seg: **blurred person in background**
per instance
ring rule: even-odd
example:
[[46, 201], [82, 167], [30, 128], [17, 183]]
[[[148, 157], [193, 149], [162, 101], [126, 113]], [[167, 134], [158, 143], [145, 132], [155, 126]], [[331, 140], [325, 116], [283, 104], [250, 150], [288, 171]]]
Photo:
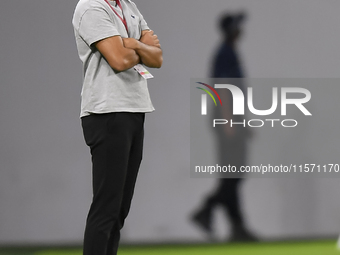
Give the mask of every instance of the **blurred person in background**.
[[[240, 204], [240, 185], [242, 182], [242, 175], [238, 174], [234, 175], [231, 173], [218, 180], [218, 185], [215, 191], [205, 200], [203, 204], [192, 217], [193, 222], [209, 235], [210, 238], [214, 239], [214, 235], [212, 226], [213, 220], [213, 211], [218, 206], [222, 206], [231, 224], [231, 234], [230, 241], [253, 241], [257, 240], [255, 236], [249, 232], [246, 226], [242, 210]], [[241, 35], [241, 25], [245, 19], [245, 13], [239, 13], [237, 14], [226, 14], [221, 17], [219, 25], [223, 36], [223, 41], [214, 58], [212, 74], [212, 78], [244, 78], [244, 74], [237, 50], [237, 46]], [[236, 125], [232, 126], [226, 125], [219, 125], [214, 131], [218, 148], [218, 164], [222, 166], [236, 166], [239, 170], [241, 165], [245, 165], [247, 156], [247, 141], [250, 136], [249, 128], [246, 128], [241, 125]], [[230, 120], [231, 118], [235, 122], [242, 122], [244, 116], [236, 115], [232, 116], [232, 100], [230, 92], [224, 90], [219, 93], [223, 102], [226, 102], [221, 109], [214, 112], [215, 117]], [[243, 81], [234, 79], [232, 84], [237, 86], [245, 93]]]

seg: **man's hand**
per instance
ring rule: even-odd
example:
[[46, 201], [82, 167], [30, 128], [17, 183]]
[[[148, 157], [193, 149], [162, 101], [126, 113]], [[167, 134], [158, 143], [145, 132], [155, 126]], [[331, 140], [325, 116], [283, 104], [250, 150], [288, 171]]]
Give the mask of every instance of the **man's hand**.
[[141, 42], [145, 44], [150, 46], [154, 46], [159, 48], [161, 47], [160, 44], [158, 37], [154, 32], [153, 30], [148, 30], [150, 31], [143, 31], [141, 36], [140, 41]]
[[132, 38], [123, 38], [123, 43], [125, 48], [136, 50], [136, 49], [140, 48], [139, 42], [136, 39]]

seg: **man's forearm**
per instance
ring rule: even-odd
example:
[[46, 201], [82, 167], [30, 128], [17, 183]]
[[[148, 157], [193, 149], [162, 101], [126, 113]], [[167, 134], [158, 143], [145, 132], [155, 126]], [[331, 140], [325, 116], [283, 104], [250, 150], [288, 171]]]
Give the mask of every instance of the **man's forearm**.
[[105, 58], [110, 66], [115, 70], [119, 72], [124, 71], [131, 68], [142, 61], [139, 56], [135, 50], [128, 48], [124, 47], [124, 42], [121, 37], [117, 36], [112, 37], [108, 38], [99, 41], [95, 43], [95, 46]]
[[162, 49], [154, 46], [150, 46], [145, 44], [141, 42], [139, 42], [139, 47], [138, 47], [135, 49], [138, 55], [139, 55], [142, 62], [144, 64], [149, 67], [154, 68], [159, 68], [162, 66], [163, 58], [162, 53]]
[[131, 38], [125, 38], [124, 40], [123, 38], [124, 44], [126, 48], [135, 50], [136, 54], [140, 57], [141, 62], [147, 66], [153, 68], [160, 68], [162, 64], [163, 60], [162, 52], [161, 48], [155, 46], [151, 46], [143, 43], [135, 39]]
[[131, 49], [126, 49], [129, 51], [130, 51], [122, 61], [122, 70], [120, 71], [126, 70], [131, 68], [139, 63], [140, 63], [141, 59], [140, 57], [135, 50]]

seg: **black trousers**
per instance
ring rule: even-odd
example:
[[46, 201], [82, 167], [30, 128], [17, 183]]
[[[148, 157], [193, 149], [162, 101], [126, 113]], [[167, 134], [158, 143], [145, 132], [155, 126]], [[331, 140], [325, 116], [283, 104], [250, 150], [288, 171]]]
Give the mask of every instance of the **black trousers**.
[[[241, 183], [243, 179], [240, 177], [245, 176], [241, 173], [227, 173], [220, 176], [225, 178], [218, 179], [218, 186], [215, 192], [208, 198], [207, 203], [207, 208], [212, 208], [217, 205], [221, 205], [225, 208], [229, 215], [232, 223], [236, 225], [242, 225], [244, 221], [240, 205], [240, 201], [241, 201], [239, 188]], [[243, 166], [246, 165], [247, 157], [247, 148], [246, 135], [241, 128], [240, 133], [233, 138], [228, 138], [221, 132], [217, 138], [216, 142], [218, 147], [218, 161], [220, 165], [225, 166], [229, 166], [227, 165], [235, 166], [238, 171], [242, 165]]]
[[113, 255], [117, 254], [120, 236], [120, 231], [129, 212], [142, 155], [144, 131], [144, 123], [145, 113], [139, 113], [115, 112], [117, 113], [97, 114], [92, 114], [81, 119], [85, 141], [91, 151], [93, 168], [92, 173], [93, 197], [92, 203], [87, 218], [84, 239], [83, 255]]

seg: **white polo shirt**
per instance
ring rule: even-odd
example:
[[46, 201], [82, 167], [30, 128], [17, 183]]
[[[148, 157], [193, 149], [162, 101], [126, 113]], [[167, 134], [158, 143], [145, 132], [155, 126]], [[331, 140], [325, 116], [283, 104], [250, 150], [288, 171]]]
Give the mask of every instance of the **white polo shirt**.
[[[147, 85], [147, 81], [136, 71], [132, 68], [122, 72], [118, 72], [111, 68], [108, 63], [98, 50], [94, 47], [93, 43], [106, 38], [119, 35], [123, 38], [134, 38], [139, 40], [141, 36], [141, 32], [149, 28], [143, 17], [133, 2], [129, 0], [120, 0], [128, 27], [128, 32], [120, 19], [113, 11], [109, 5], [105, 0], [80, 0], [77, 5], [74, 14], [72, 22], [74, 28], [77, 47], [79, 56], [83, 64], [83, 69], [84, 77], [81, 95], [81, 111], [80, 118], [95, 113], [124, 112], [150, 112], [154, 110], [150, 97]], [[122, 11], [116, 6], [114, 1], [108, 1], [111, 5], [118, 13]]]

